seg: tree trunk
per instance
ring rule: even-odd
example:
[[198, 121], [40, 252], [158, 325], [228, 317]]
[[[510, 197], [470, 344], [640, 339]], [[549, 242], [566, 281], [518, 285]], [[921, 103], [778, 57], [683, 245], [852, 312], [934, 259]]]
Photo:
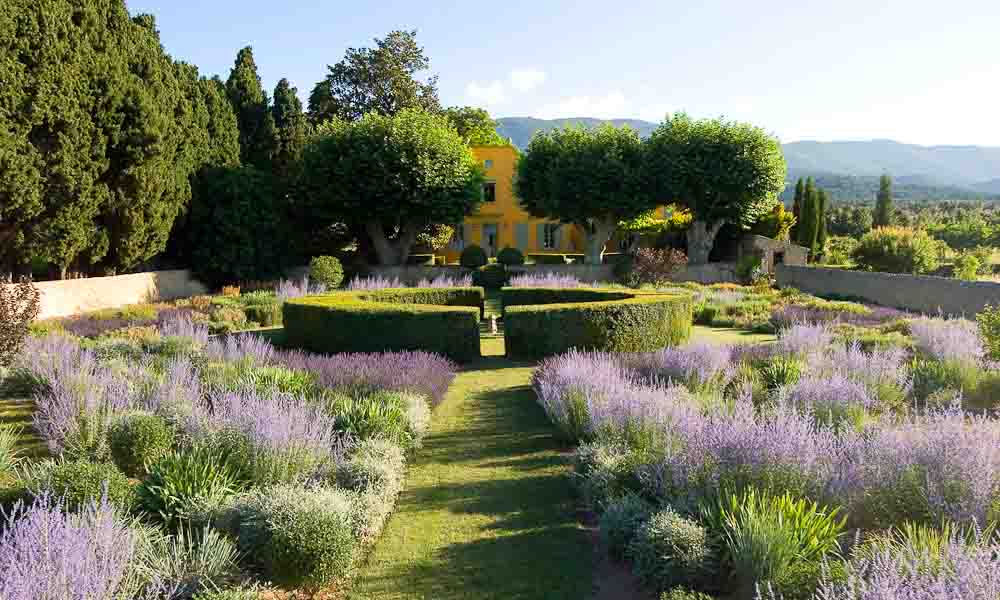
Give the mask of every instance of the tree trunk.
[[410, 250], [416, 238], [419, 228], [409, 224], [403, 225], [396, 240], [390, 240], [386, 234], [383, 226], [379, 223], [368, 223], [365, 227], [376, 253], [380, 265], [387, 266], [396, 266], [405, 265], [409, 256]]
[[603, 263], [603, 254], [605, 245], [614, 233], [617, 226], [617, 220], [611, 219], [606, 219], [601, 221], [596, 220], [592, 220], [584, 227], [585, 235], [585, 264], [594, 265], [599, 265]]
[[708, 263], [710, 252], [714, 244], [714, 240], [723, 223], [722, 221], [717, 222], [710, 225], [701, 220], [694, 220], [687, 231], [688, 265], [698, 265]]

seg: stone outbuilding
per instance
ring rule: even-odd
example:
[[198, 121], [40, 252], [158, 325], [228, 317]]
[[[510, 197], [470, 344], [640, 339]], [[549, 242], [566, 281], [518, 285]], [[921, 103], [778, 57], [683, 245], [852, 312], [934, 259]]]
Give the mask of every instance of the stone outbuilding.
[[738, 249], [738, 260], [746, 256], [762, 256], [762, 264], [768, 273], [773, 274], [775, 265], [782, 264], [796, 266], [805, 266], [808, 262], [809, 249], [788, 241], [777, 240], [759, 235], [746, 235], [741, 240]]

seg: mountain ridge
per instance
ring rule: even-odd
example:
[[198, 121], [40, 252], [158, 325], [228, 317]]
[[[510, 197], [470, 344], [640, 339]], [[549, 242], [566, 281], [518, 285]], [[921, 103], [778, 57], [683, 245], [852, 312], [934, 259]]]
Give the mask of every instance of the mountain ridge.
[[[971, 198], [1000, 195], [1000, 147], [968, 145], [925, 145], [908, 144], [888, 139], [827, 141], [803, 140], [782, 144], [790, 175], [808, 175], [841, 178], [859, 178], [856, 183], [866, 189], [870, 187], [868, 179], [890, 173], [899, 186], [905, 186], [915, 197], [925, 188], [931, 197], [960, 193]], [[585, 117], [546, 120], [532, 117], [504, 117], [497, 119], [497, 132], [520, 148], [525, 148], [534, 133], [572, 125], [591, 127], [604, 123], [620, 126], [626, 124], [634, 128], [642, 137], [650, 134], [658, 124], [638, 119], [604, 119]]]

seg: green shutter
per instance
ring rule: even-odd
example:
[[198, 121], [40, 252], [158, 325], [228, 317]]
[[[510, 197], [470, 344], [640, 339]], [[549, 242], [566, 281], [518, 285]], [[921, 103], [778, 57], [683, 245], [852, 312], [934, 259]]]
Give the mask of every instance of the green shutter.
[[562, 247], [563, 227], [560, 225], [555, 228], [554, 236], [553, 236], [555, 249], [562, 250], [563, 246]]
[[545, 224], [537, 224], [537, 229], [536, 250], [544, 250], [545, 248], [544, 244], [545, 236]]
[[516, 223], [516, 240], [517, 248], [523, 252], [527, 252], [529, 245], [529, 228], [527, 223]]

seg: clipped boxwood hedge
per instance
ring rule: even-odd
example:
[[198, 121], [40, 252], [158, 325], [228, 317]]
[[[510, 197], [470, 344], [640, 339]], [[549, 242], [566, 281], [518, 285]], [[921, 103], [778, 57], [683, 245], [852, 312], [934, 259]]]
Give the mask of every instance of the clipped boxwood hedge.
[[460, 362], [480, 358], [479, 321], [483, 313], [485, 296], [483, 288], [450, 288], [416, 289], [408, 288], [336, 293], [293, 299], [285, 302], [283, 308], [285, 339], [287, 345], [321, 353], [421, 350], [438, 353]]
[[693, 300], [687, 293], [664, 293], [629, 290], [609, 290], [586, 288], [557, 289], [553, 288], [504, 288], [502, 292], [506, 351], [509, 358], [536, 359], [563, 352], [572, 348], [624, 352], [650, 351], [683, 342], [691, 335]]

